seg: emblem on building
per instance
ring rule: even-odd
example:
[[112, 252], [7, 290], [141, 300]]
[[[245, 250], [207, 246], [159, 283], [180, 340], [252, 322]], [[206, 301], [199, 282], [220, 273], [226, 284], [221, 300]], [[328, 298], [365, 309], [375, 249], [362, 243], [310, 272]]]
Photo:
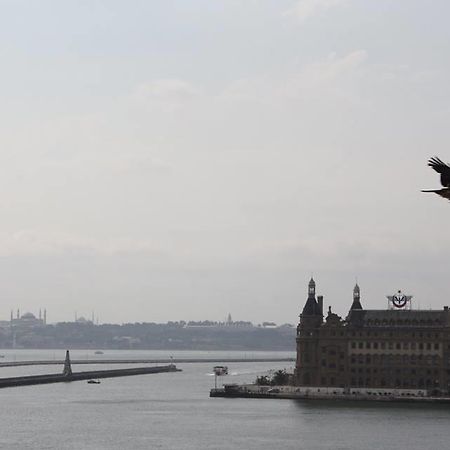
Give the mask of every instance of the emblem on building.
[[388, 305], [390, 309], [410, 309], [411, 307], [411, 302], [412, 296], [410, 295], [406, 295], [401, 292], [401, 290], [397, 290], [399, 291], [395, 294], [391, 296], [387, 296], [388, 300]]

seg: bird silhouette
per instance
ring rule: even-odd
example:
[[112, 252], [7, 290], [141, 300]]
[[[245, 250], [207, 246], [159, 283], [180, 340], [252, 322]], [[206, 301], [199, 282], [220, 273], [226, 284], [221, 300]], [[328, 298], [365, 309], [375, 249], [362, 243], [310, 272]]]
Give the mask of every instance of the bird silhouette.
[[441, 185], [443, 186], [443, 189], [429, 190], [422, 190], [422, 192], [430, 192], [435, 193], [449, 200], [450, 200], [450, 167], [439, 159], [438, 157], [433, 157], [428, 160], [428, 165], [441, 175], [440, 178]]

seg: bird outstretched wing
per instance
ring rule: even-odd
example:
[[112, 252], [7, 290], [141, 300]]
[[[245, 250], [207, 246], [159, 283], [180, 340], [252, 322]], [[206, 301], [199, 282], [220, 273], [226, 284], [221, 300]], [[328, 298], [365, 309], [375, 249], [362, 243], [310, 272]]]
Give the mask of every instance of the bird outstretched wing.
[[422, 190], [422, 192], [431, 193], [435, 193], [440, 196], [449, 200], [450, 200], [450, 189], [448, 188], [443, 188], [445, 189], [429, 190]]
[[433, 157], [428, 160], [428, 165], [432, 168], [437, 172], [441, 174], [441, 182], [442, 186], [446, 187], [450, 187], [450, 167], [439, 159], [438, 157]]

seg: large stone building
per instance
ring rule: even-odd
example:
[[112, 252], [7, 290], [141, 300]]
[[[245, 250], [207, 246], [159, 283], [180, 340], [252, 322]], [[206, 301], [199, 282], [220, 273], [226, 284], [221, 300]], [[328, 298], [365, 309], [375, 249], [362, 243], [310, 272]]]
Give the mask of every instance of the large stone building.
[[353, 291], [353, 302], [347, 317], [343, 319], [329, 309], [324, 321], [323, 306], [323, 296], [316, 297], [315, 282], [311, 279], [308, 289], [308, 297], [300, 317], [300, 322], [297, 329], [297, 357], [295, 375], [296, 384], [302, 386], [319, 386], [352, 388], [428, 389], [433, 393], [450, 394], [450, 312], [447, 306], [440, 310], [415, 310], [410, 307], [411, 297], [400, 294], [390, 297], [387, 310], [366, 310], [362, 307], [358, 284]]

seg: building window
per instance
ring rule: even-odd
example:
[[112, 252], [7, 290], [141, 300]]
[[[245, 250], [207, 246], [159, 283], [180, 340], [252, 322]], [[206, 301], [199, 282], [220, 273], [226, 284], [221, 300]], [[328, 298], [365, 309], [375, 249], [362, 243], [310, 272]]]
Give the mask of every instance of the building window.
[[426, 346], [427, 350], [431, 350], [431, 343], [427, 343]]
[[401, 344], [400, 343], [396, 343], [396, 349], [401, 349]]
[[356, 348], [356, 343], [354, 342], [351, 343], [351, 348], [354, 349]]
[[361, 349], [363, 348], [363, 343], [361, 342], [358, 343], [358, 348]]
[[439, 350], [439, 343], [435, 343], [434, 345], [434, 349], [437, 350]]
[[376, 349], [378, 349], [378, 342], [374, 342], [373, 344], [373, 348]]

